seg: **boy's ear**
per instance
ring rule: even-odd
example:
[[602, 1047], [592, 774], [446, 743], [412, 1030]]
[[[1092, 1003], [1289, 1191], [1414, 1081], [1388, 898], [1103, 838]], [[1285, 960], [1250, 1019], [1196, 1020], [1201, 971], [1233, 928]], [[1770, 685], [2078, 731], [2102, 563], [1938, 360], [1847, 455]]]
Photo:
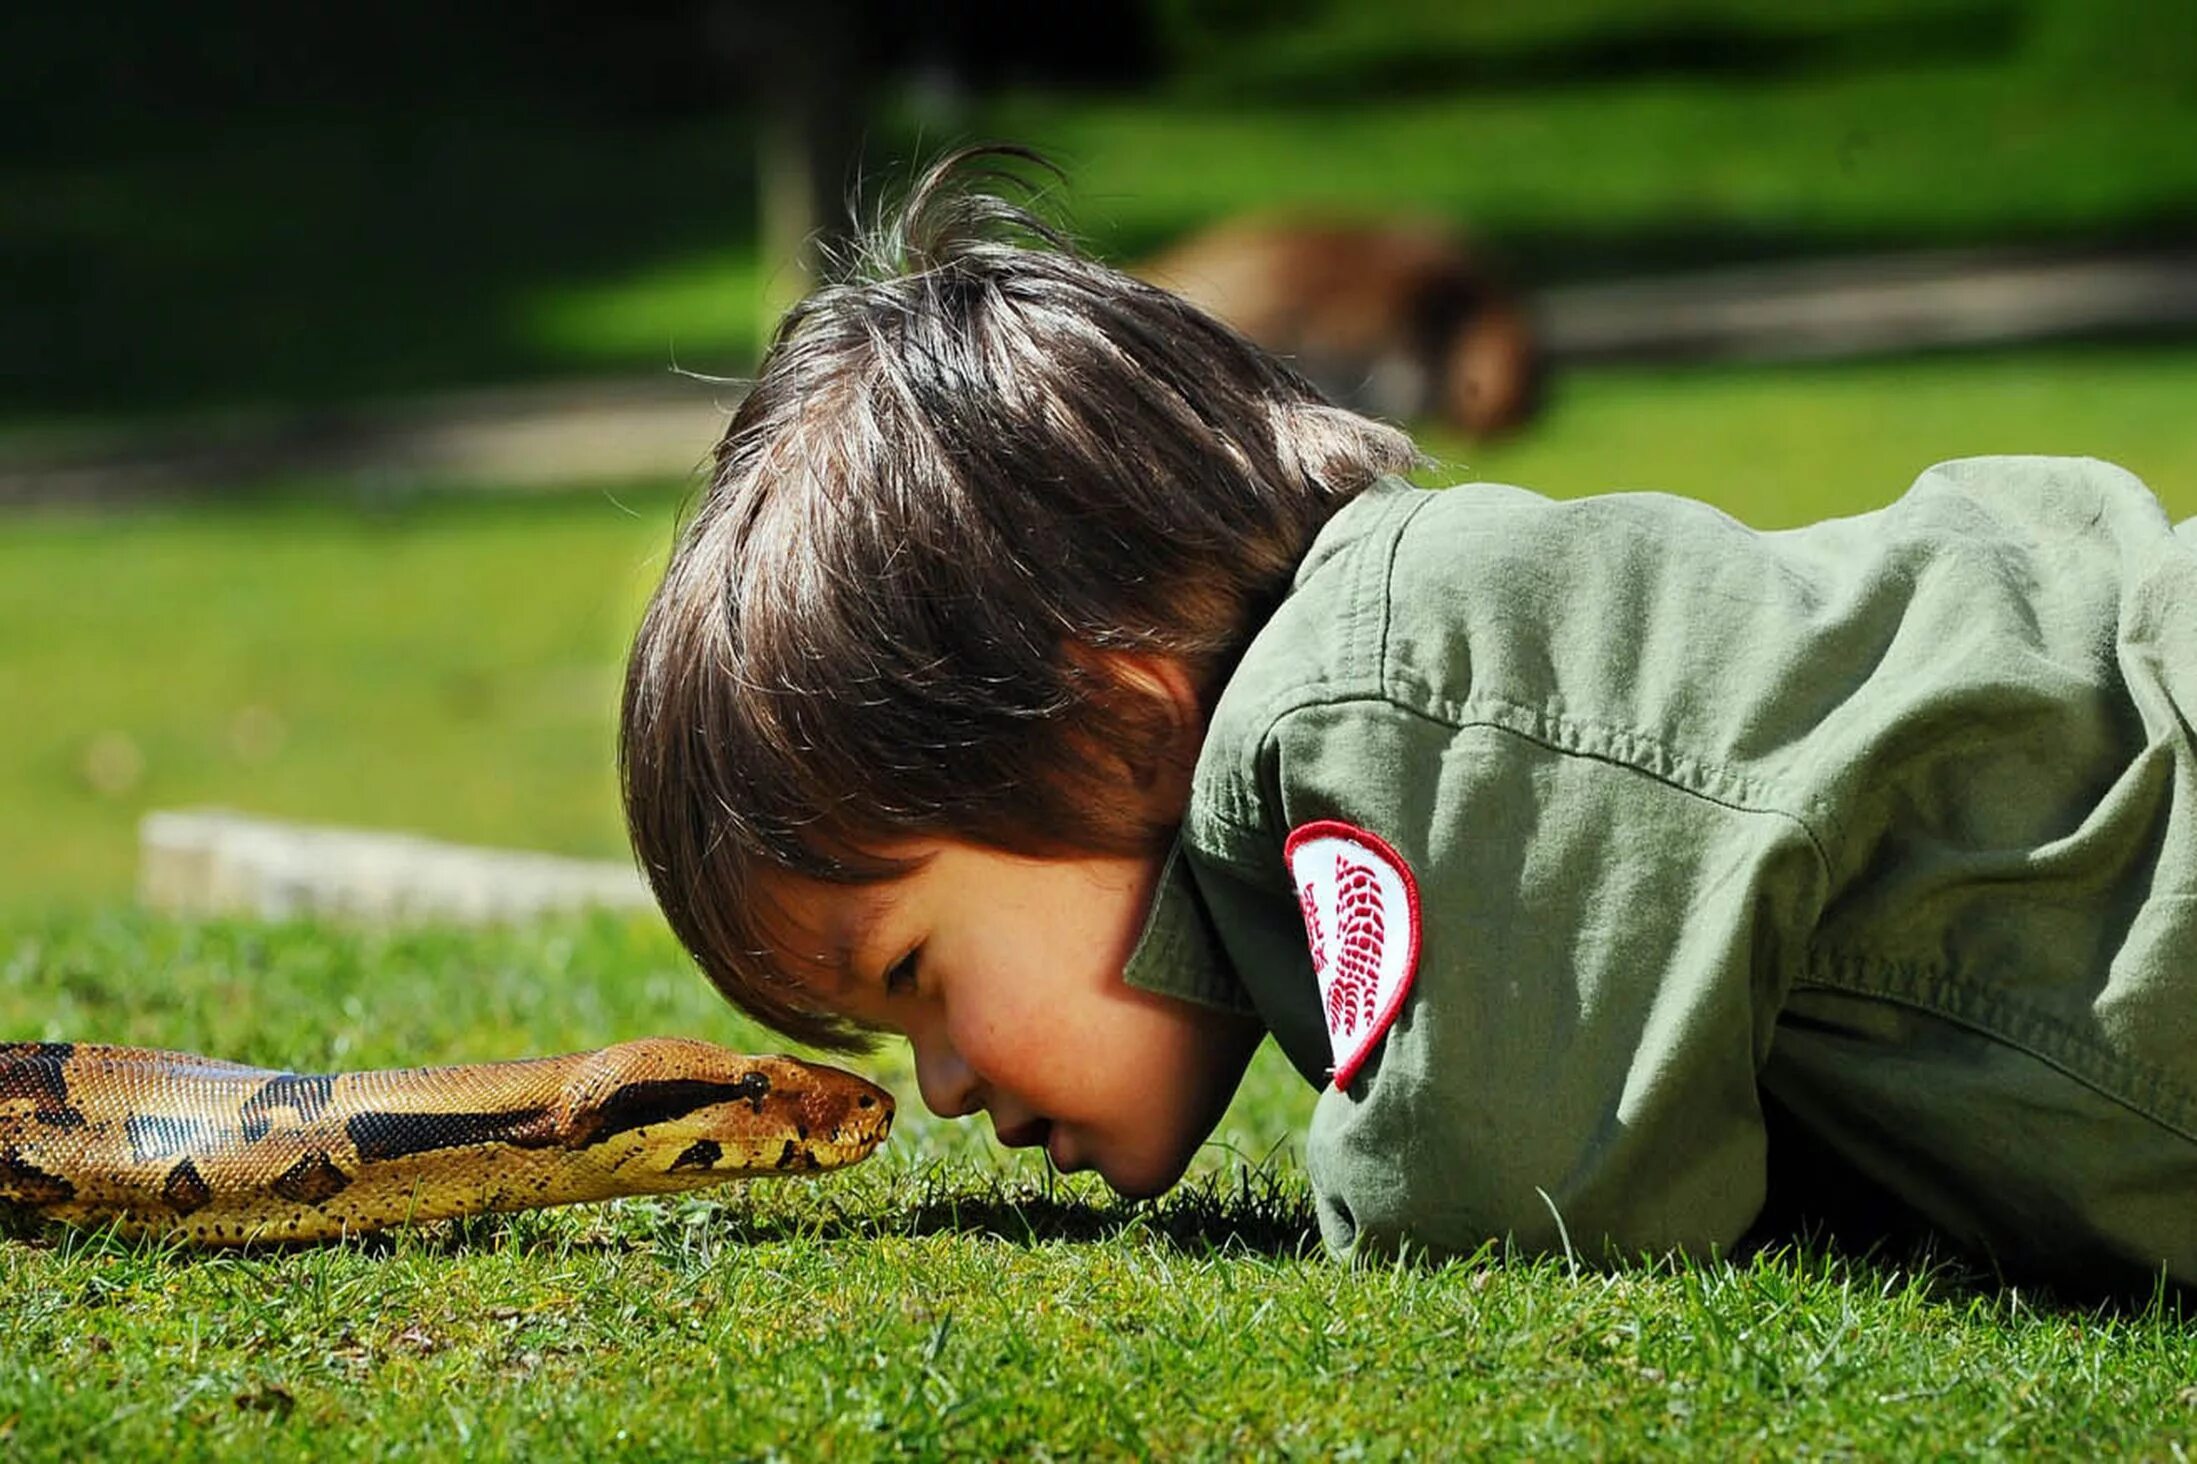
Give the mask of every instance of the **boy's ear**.
[[1167, 708], [1172, 725], [1202, 733], [1203, 711], [1199, 688], [1186, 662], [1166, 653], [1104, 650], [1095, 653], [1103, 669], [1121, 683], [1143, 692]]
[[1189, 664], [1179, 657], [1157, 652], [1099, 649], [1082, 652], [1099, 671], [1119, 685], [1145, 695], [1164, 713], [1169, 731], [1166, 748], [1154, 749], [1152, 758], [1135, 760], [1134, 769], [1138, 788], [1170, 803], [1187, 795], [1189, 776], [1204, 736], [1204, 707], [1199, 684]]

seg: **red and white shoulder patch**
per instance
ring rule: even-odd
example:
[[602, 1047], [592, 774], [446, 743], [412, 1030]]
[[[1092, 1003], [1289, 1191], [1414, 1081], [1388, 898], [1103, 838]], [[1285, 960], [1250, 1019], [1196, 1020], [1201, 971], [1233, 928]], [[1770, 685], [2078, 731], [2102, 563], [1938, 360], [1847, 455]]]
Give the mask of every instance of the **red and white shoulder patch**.
[[1414, 978], [1419, 950], [1421, 915], [1415, 881], [1405, 860], [1378, 835], [1339, 821], [1323, 820], [1302, 825], [1290, 833], [1283, 849], [1298, 893], [1334, 1057], [1334, 1085], [1339, 1091], [1350, 1083], [1399, 1012]]

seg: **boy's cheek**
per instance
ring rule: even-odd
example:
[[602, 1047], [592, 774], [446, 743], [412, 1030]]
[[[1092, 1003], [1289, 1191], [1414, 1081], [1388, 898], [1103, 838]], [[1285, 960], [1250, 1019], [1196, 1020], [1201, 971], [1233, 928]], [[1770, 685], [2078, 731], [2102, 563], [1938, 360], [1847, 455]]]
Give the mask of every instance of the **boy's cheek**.
[[1127, 1197], [1142, 1198], [1161, 1193], [1178, 1181], [1223, 1116], [1265, 1030], [1258, 1022], [1197, 1008], [1183, 1035], [1189, 1039], [1171, 1057], [1170, 1071], [1143, 1085], [1146, 1125], [1144, 1131], [1151, 1150], [1140, 1162], [1122, 1166], [1119, 1175], [1100, 1169], [1112, 1187]]

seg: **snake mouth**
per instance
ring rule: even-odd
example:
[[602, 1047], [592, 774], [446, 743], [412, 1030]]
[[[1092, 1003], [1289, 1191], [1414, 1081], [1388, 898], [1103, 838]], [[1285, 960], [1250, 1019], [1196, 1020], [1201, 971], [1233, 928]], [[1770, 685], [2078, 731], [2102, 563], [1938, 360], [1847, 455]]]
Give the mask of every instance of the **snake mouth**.
[[860, 1091], [833, 1126], [833, 1136], [836, 1141], [849, 1147], [866, 1151], [884, 1143], [891, 1133], [896, 1112], [896, 1102], [887, 1090], [863, 1080]]

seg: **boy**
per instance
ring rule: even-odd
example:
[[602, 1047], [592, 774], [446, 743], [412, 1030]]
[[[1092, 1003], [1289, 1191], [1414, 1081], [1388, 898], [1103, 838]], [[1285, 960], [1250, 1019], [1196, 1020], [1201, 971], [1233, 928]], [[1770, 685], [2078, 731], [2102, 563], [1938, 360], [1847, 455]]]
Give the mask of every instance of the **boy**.
[[1772, 535], [1658, 494], [1557, 503], [1495, 484], [1421, 492], [1394, 476], [1416, 458], [1400, 432], [1331, 407], [1291, 371], [1176, 298], [1080, 257], [1025, 212], [958, 185], [970, 154], [935, 167], [873, 250], [868, 277], [822, 289], [784, 320], [635, 640], [620, 749], [636, 849], [677, 933], [731, 1000], [795, 1039], [845, 1049], [882, 1030], [909, 1036], [925, 1101], [943, 1115], [988, 1111], [1000, 1138], [1143, 1195], [1171, 1185], [1219, 1116], [1263, 1031], [1322, 1092], [1305, 1150], [1324, 1237], [1336, 1251], [1470, 1253], [1491, 1238], [1598, 1259], [1726, 1248], [1793, 1193], [1866, 1193], [2018, 1268], [2197, 1279], [2197, 561], [2138, 482], [2099, 462], [2008, 458], [1941, 465], [1884, 512]]

